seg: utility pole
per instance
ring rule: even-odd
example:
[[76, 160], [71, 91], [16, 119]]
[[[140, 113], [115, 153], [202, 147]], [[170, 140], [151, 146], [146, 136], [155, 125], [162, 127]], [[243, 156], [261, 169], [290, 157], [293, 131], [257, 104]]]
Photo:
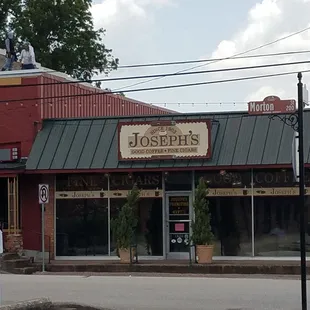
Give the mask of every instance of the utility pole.
[[306, 223], [305, 192], [305, 180], [304, 157], [304, 130], [303, 125], [304, 107], [303, 92], [302, 73], [298, 73], [298, 85], [297, 83], [298, 91], [298, 134], [299, 146], [298, 150], [299, 156], [299, 198], [300, 220], [300, 251], [301, 273], [301, 292], [302, 310], [307, 310], [307, 280], [306, 257], [306, 242], [305, 238], [306, 228]]
[[292, 163], [296, 182], [299, 183], [299, 190], [298, 203], [300, 215], [300, 263], [301, 285], [301, 300], [302, 306], [301, 310], [307, 310], [307, 277], [306, 254], [306, 245], [307, 209], [305, 205], [305, 180], [304, 157], [304, 128], [303, 123], [304, 111], [304, 107], [308, 100], [308, 92], [306, 86], [302, 82], [302, 74], [300, 71], [297, 76], [298, 80], [297, 88], [298, 92], [298, 107], [296, 108], [296, 100], [282, 100], [275, 96], [266, 97], [263, 102], [249, 102], [249, 114], [261, 114], [260, 110], [264, 105], [265, 101], [272, 102], [278, 112], [275, 114], [271, 111], [268, 112], [270, 120], [279, 119], [286, 125], [290, 127], [294, 130], [292, 153]]

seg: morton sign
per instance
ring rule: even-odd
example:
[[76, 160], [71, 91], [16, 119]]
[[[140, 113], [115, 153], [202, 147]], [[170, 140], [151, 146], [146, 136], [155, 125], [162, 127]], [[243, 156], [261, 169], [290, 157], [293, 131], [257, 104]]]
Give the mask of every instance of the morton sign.
[[292, 99], [290, 100], [281, 100], [279, 97], [275, 96], [268, 96], [262, 101], [252, 101], [248, 103], [248, 113], [253, 115], [272, 114], [285, 114], [294, 113], [296, 110], [296, 101]]
[[210, 144], [211, 130], [211, 124], [210, 120], [180, 120], [176, 121], [133, 122], [128, 123], [120, 122], [118, 128], [119, 154], [119, 160], [146, 160], [159, 159], [204, 158], [210, 158], [211, 154]]

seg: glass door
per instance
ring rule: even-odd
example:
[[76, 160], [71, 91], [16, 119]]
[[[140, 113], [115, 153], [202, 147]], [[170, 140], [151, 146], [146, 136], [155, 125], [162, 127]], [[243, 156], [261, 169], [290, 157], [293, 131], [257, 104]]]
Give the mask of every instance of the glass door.
[[191, 193], [186, 193], [169, 193], [166, 195], [167, 225], [167, 256], [170, 258], [175, 258], [184, 259], [188, 258], [189, 253], [190, 235], [191, 228], [192, 210], [192, 198]]

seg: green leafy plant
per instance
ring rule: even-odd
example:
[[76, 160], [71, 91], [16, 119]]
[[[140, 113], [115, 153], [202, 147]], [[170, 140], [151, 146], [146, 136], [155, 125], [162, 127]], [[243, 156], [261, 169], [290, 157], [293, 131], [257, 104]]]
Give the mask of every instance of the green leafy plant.
[[195, 191], [194, 210], [195, 214], [195, 218], [192, 222], [192, 240], [195, 245], [211, 245], [213, 241], [214, 237], [211, 227], [211, 217], [209, 207], [209, 202], [206, 198], [207, 190], [208, 190], [207, 185], [203, 178], [200, 179]]
[[122, 208], [121, 208], [119, 213], [117, 217], [113, 220], [111, 224], [113, 233], [117, 246], [117, 250], [124, 249], [129, 249], [133, 240], [135, 232], [138, 222], [137, 214], [136, 209], [137, 211], [137, 205], [140, 198], [140, 191], [135, 183], [132, 189], [128, 194], [126, 202]]

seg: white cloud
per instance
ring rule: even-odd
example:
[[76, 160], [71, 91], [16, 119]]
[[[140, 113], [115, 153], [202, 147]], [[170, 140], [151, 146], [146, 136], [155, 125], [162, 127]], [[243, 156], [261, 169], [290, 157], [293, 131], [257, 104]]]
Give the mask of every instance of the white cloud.
[[96, 4], [92, 6], [91, 10], [94, 20], [95, 27], [105, 27], [111, 24], [116, 23], [121, 23], [125, 16], [127, 16], [127, 19], [134, 18], [145, 18], [146, 14], [145, 10], [144, 10], [143, 6], [138, 5], [135, 0], [105, 0], [100, 3]]
[[[219, 37], [217, 47], [199, 44], [203, 39], [207, 30], [195, 28], [194, 15], [186, 15], [185, 5], [185, 1], [173, 0], [97, 0], [91, 10], [94, 18], [95, 26], [107, 29], [107, 34], [105, 41], [107, 47], [112, 48], [115, 56], [120, 58], [122, 64], [144, 63], [198, 58], [203, 52], [202, 47], [210, 52], [202, 58], [223, 58], [231, 56], [281, 38], [309, 26], [310, 0], [260, 0], [249, 10], [242, 23], [242, 28], [223, 32], [218, 24], [219, 33], [226, 33], [226, 37]], [[269, 95], [277, 95], [281, 98], [292, 98], [296, 96], [296, 75], [291, 75], [287, 77], [279, 77], [234, 83], [228, 83], [188, 88], [173, 89], [153, 92], [130, 93], [134, 98], [148, 102], [207, 102], [260, 100]], [[141, 85], [141, 87], [148, 87], [225, 79], [290, 71], [310, 69], [310, 65], [300, 65], [254, 70], [250, 70], [164, 79]], [[199, 70], [286, 62], [308, 60], [309, 54], [304, 55], [227, 60], [212, 64]], [[249, 53], [249, 55], [302, 50], [310, 50], [310, 30], [266, 47]], [[120, 70], [110, 75], [115, 76], [137, 75], [179, 71], [185, 67], [175, 67], [167, 68], [150, 68], [135, 70]], [[179, 34], [168, 29], [160, 26], [163, 21], [166, 26], [168, 21], [161, 18], [169, 19], [171, 24], [175, 24], [174, 17], [180, 21], [176, 25], [180, 30]], [[113, 89], [130, 85], [136, 81], [127, 81], [123, 82], [110, 83], [108, 87]], [[180, 53], [182, 40], [192, 47], [185, 53]], [[207, 13], [205, 0], [194, 0], [198, 2], [196, 10], [201, 10], [203, 6]], [[189, 105], [184, 108], [177, 106], [170, 107], [179, 110], [197, 110], [196, 106]], [[204, 110], [211, 110], [211, 105], [205, 105], [200, 107]], [[238, 109], [237, 105], [225, 108]], [[305, 74], [305, 83], [309, 76]], [[187, 20], [184, 25], [180, 20]], [[213, 38], [218, 34], [212, 33]], [[222, 110], [223, 106], [217, 108]]]
[[278, 5], [277, 6], [277, 1], [271, 0], [265, 0], [260, 3], [258, 3], [250, 10], [249, 15], [249, 19], [252, 20], [257, 20], [260, 22], [264, 19], [269, 19], [267, 18], [278, 16], [282, 13]]
[[101, 2], [93, 4], [91, 11], [94, 19], [94, 23], [96, 27], [104, 27], [116, 25], [121, 29], [125, 30], [124, 26], [126, 25], [128, 20], [135, 21], [137, 22], [137, 19], [144, 19], [150, 17], [150, 9], [154, 7], [160, 8], [169, 5], [175, 5], [174, 0], [101, 0]]
[[[229, 40], [226, 39], [220, 42], [217, 48], [211, 56], [214, 58], [228, 57], [245, 51], [278, 39], [282, 38], [309, 26], [308, 12], [310, 12], [310, 0], [262, 0], [251, 9], [248, 14], [248, 24], [243, 30], [238, 32]], [[260, 100], [269, 95], [277, 95], [281, 98], [295, 96], [296, 92], [296, 76], [292, 75], [286, 77], [276, 77], [248, 82], [246, 88], [240, 88], [244, 93], [243, 100]], [[304, 50], [309, 50], [310, 44], [310, 31], [308, 31], [289, 38], [261, 49], [252, 52], [247, 55], [270, 53]], [[271, 63], [282, 63], [296, 61], [308, 60], [309, 54], [294, 56], [288, 56], [231, 60], [227, 60], [214, 64], [213, 67], [229, 67], [248, 66]], [[229, 77], [261, 75], [273, 73], [310, 69], [310, 65], [295, 65], [272, 68], [229, 73], [225, 73], [225, 78]], [[223, 77], [224, 74], [218, 74], [217, 77]]]
[[115, 56], [121, 58], [121, 62], [124, 58], [126, 63], [146, 62], [150, 59], [145, 58], [155, 45], [152, 38], [152, 31], [155, 25], [153, 13], [156, 8], [160, 9], [166, 6], [176, 5], [175, 0], [97, 0], [101, 2], [93, 4], [91, 11], [94, 21], [95, 28], [103, 28], [107, 30], [105, 41], [108, 47], [118, 52]]
[[270, 86], [263, 86], [258, 89], [258, 90], [251, 94], [246, 97], [245, 100], [247, 102], [258, 100], [262, 100], [268, 96], [272, 94], [277, 94], [278, 97], [283, 98], [287, 95], [286, 94], [284, 90], [280, 88], [276, 89], [274, 87]]

